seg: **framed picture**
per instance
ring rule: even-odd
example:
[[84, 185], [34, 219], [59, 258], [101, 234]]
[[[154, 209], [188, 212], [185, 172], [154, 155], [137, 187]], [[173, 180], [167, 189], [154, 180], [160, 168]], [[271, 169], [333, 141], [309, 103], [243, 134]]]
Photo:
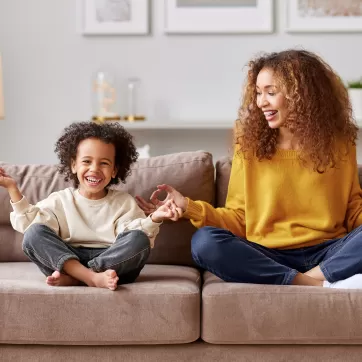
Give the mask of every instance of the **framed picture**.
[[166, 33], [268, 33], [273, 31], [273, 0], [164, 0], [165, 30]]
[[349, 32], [362, 31], [362, 0], [287, 0], [287, 31], [292, 32]]
[[102, 35], [121, 34], [125, 35], [132, 34], [147, 34], [149, 31], [149, 0], [77, 0], [77, 27], [79, 32], [86, 35]]

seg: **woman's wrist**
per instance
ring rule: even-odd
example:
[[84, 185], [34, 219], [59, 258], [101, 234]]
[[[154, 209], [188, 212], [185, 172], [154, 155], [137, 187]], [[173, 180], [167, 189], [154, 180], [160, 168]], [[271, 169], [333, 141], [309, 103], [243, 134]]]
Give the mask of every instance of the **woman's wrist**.
[[183, 197], [183, 202], [181, 208], [183, 212], [186, 212], [188, 204], [188, 199], [187, 197]]

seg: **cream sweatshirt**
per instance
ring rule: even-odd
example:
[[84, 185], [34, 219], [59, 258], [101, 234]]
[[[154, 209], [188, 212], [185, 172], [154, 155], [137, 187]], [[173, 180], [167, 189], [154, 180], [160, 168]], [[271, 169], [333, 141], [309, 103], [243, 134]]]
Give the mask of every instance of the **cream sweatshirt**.
[[52, 229], [66, 242], [75, 247], [81, 246], [98, 248], [111, 246], [119, 233], [137, 229], [146, 233], [150, 240], [152, 248], [154, 244], [154, 240], [158, 233], [161, 223], [155, 223], [140, 209], [132, 196], [124, 191], [109, 190], [104, 198], [97, 200], [91, 200], [82, 196], [77, 189], [69, 188], [53, 193], [47, 198], [34, 205], [30, 204], [25, 197], [15, 203], [10, 202], [14, 210], [10, 215], [11, 223], [14, 229], [23, 233], [33, 224], [44, 224]]

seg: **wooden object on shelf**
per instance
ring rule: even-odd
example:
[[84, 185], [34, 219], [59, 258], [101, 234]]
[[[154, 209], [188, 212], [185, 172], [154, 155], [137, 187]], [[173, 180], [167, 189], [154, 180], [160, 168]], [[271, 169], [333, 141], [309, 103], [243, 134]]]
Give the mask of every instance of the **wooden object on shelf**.
[[129, 122], [144, 121], [146, 120], [146, 117], [141, 115], [127, 115], [123, 117], [122, 116], [122, 120]]
[[216, 121], [209, 122], [207, 121], [181, 121], [157, 122], [148, 121], [146, 122], [129, 122], [125, 123], [125, 127], [129, 129], [136, 130], [190, 130], [194, 129], [205, 130], [232, 130], [234, 126], [234, 122]]

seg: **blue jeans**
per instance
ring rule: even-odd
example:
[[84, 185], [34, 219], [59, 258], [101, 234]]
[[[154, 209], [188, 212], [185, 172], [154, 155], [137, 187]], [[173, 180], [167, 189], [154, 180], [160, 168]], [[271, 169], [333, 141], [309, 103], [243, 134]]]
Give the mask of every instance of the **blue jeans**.
[[41, 224], [33, 224], [27, 230], [24, 235], [23, 244], [23, 250], [30, 260], [35, 263], [45, 276], [50, 276], [55, 270], [62, 272], [65, 261], [72, 259], [76, 259], [83, 265], [91, 269], [96, 272], [100, 272], [110, 269], [115, 270], [119, 278], [118, 284], [124, 284], [133, 282], [138, 276], [143, 268], [146, 262], [150, 252], [150, 241], [146, 234], [140, 230], [132, 230], [118, 235], [115, 241], [110, 247], [100, 248], [74, 247], [65, 242], [50, 228]]
[[192, 257], [200, 267], [209, 271], [227, 282], [233, 282], [263, 284], [290, 285], [298, 272], [303, 273], [319, 265], [327, 281], [332, 282], [342, 280], [362, 272], [362, 225], [342, 238], [330, 240], [314, 246], [288, 250], [270, 249], [236, 236], [229, 231], [222, 229], [208, 226], [198, 230], [192, 237]]

